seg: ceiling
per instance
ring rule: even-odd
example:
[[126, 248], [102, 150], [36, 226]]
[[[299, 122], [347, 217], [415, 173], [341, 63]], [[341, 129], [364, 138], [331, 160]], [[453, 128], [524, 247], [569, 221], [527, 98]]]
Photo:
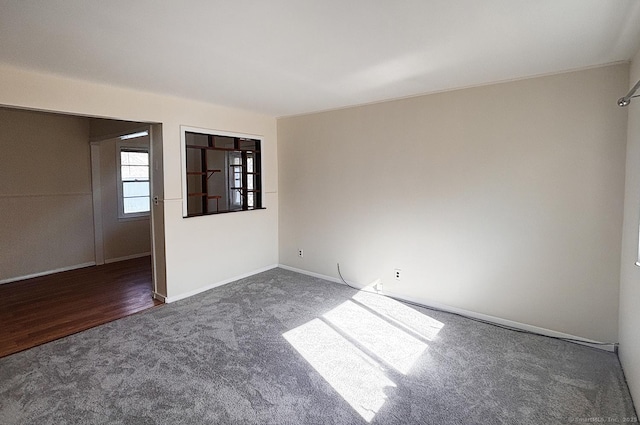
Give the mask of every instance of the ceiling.
[[228, 0], [50, 0], [44, 1], [0, 0], [0, 64], [136, 89], [185, 97], [277, 116], [286, 116], [553, 73], [627, 60], [640, 48], [640, 0]]

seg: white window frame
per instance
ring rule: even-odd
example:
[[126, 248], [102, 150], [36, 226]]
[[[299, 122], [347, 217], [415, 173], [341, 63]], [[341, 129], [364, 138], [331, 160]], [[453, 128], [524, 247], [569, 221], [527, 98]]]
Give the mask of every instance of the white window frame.
[[638, 240], [637, 247], [637, 253], [635, 265], [639, 267], [640, 267], [640, 223], [638, 226], [638, 231], [636, 234], [638, 237], [637, 242]]
[[[151, 202], [151, 178], [150, 147], [148, 142], [137, 142], [133, 139], [128, 139], [116, 143], [116, 163], [117, 185], [118, 209], [118, 219], [122, 220], [146, 218], [150, 216]], [[123, 185], [121, 171], [121, 151], [124, 149], [131, 149], [145, 151], [149, 156], [149, 199], [150, 203], [149, 207], [149, 211], [132, 213], [125, 213], [124, 210]]]

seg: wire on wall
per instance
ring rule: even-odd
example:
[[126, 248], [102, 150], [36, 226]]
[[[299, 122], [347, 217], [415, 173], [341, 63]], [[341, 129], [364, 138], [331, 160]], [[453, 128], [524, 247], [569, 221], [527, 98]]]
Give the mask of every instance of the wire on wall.
[[552, 336], [497, 323], [482, 319], [477, 318], [463, 314], [449, 311], [396, 297], [391, 295], [383, 294], [379, 292], [370, 290], [365, 287], [363, 288], [358, 288], [348, 283], [342, 275], [339, 262], [337, 264], [338, 274], [342, 282], [349, 287], [355, 290], [374, 294], [380, 296], [392, 299], [401, 303], [444, 313], [450, 314], [477, 322], [520, 333], [527, 334], [536, 335], [577, 344], [582, 345], [597, 345], [604, 346], [609, 345], [613, 346], [616, 353], [619, 343], [607, 342], [594, 342], [571, 338]]

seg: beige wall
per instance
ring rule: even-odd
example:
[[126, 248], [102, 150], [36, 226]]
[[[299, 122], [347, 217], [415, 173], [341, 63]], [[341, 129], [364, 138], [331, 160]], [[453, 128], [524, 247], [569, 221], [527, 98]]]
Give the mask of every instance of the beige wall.
[[[627, 112], [617, 107], [615, 100], [627, 89], [628, 66], [624, 64], [278, 120], [280, 213], [279, 220], [280, 263], [335, 278], [338, 261], [346, 279], [363, 285], [381, 278], [385, 291], [428, 302], [437, 303], [599, 341], [617, 341], [618, 291]], [[395, 281], [392, 275], [394, 268], [402, 269], [402, 281]], [[304, 248], [304, 258], [297, 258], [297, 248]]]
[[90, 139], [93, 141], [117, 137], [146, 128], [148, 124], [132, 121], [128, 121], [94, 118], [89, 118], [90, 130]]
[[[640, 212], [640, 98], [635, 98], [626, 109], [628, 113], [626, 173], [623, 234], [622, 243], [622, 258], [621, 263], [619, 332], [620, 340], [619, 355], [631, 393], [637, 405], [640, 401], [640, 311], [638, 307], [640, 299], [640, 268], [634, 264], [638, 259]], [[640, 50], [635, 56], [631, 65], [629, 84], [620, 92], [622, 97], [640, 78]]]
[[[104, 258], [106, 262], [115, 261], [150, 253], [151, 249], [150, 221], [149, 217], [143, 217], [124, 219], [118, 218], [117, 159], [117, 144], [120, 139], [108, 139], [100, 143], [101, 200], [103, 243]], [[135, 139], [135, 143], [145, 143], [149, 146], [149, 137]]]
[[[164, 197], [161, 201], [164, 217], [167, 293], [170, 298], [180, 297], [234, 277], [276, 264], [278, 260], [278, 216], [276, 120], [272, 117], [195, 101], [59, 77], [0, 65], [0, 105], [5, 105], [136, 121], [162, 123], [162, 138]], [[264, 210], [182, 219], [180, 124], [223, 131], [260, 135], [264, 137], [263, 164]]]
[[56, 115], [0, 108], [0, 236], [0, 281], [88, 264], [94, 262], [94, 247], [89, 146], [89, 125], [87, 119], [70, 116]]

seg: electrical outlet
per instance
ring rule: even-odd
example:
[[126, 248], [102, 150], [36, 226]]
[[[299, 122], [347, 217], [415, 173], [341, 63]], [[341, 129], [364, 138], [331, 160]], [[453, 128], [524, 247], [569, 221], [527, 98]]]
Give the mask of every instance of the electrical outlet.
[[303, 249], [299, 249], [298, 252], [298, 257], [303, 258]]
[[394, 274], [395, 280], [401, 280], [401, 269], [397, 268], [395, 269], [394, 270]]

